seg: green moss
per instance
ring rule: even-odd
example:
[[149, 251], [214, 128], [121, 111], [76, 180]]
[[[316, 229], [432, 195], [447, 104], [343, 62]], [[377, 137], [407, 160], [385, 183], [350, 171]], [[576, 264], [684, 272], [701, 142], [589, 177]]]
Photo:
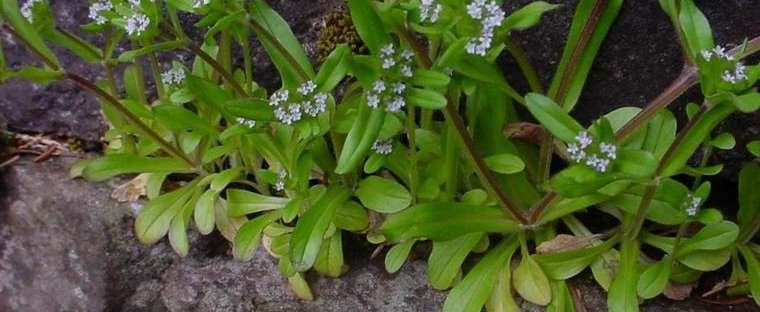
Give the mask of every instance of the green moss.
[[324, 26], [321, 31], [317, 43], [317, 52], [320, 62], [326, 58], [335, 47], [340, 44], [347, 44], [355, 53], [364, 53], [367, 49], [363, 44], [352, 22], [348, 9], [344, 7], [340, 7], [324, 16]]

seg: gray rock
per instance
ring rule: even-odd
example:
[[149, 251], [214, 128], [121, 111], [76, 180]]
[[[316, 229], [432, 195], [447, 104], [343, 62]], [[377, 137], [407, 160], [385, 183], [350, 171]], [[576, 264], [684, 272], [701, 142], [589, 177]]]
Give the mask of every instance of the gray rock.
[[100, 184], [68, 179], [66, 172], [73, 161], [60, 158], [38, 164], [25, 159], [6, 169], [0, 178], [2, 188], [0, 202], [0, 311], [300, 311], [345, 311], [352, 308], [367, 311], [439, 311], [445, 295], [426, 286], [424, 262], [418, 261], [406, 265], [397, 275], [386, 274], [381, 265], [369, 262], [367, 253], [350, 260], [351, 270], [340, 279], [324, 278], [311, 274], [307, 276], [316, 297], [314, 301], [301, 301], [288, 289], [287, 282], [279, 274], [275, 262], [266, 252], [259, 250], [252, 261], [243, 263], [232, 259], [227, 254], [228, 244], [217, 236], [202, 237], [191, 231], [191, 254], [185, 258], [177, 257], [165, 241], [151, 247], [141, 246], [132, 233], [134, 206], [116, 203], [109, 196], [116, 182]]

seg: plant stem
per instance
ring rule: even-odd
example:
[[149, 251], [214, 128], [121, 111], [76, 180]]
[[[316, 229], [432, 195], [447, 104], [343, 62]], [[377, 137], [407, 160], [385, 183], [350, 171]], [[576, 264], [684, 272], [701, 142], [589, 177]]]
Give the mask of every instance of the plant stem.
[[[474, 166], [474, 168], [484, 187], [494, 194], [508, 214], [521, 224], [528, 224], [528, 220], [518, 209], [516, 204], [500, 187], [494, 174], [488, 169], [473, 140], [470, 136], [456, 106], [450, 96], [446, 95], [447, 103], [444, 113], [446, 119], [453, 127], [461, 144], [465, 147], [466, 154]], [[417, 56], [421, 66], [425, 69], [429, 69], [432, 63], [425, 50], [420, 43], [409, 34], [408, 30], [401, 28], [398, 32], [400, 37], [410, 45]]]
[[237, 82], [232, 75], [232, 74], [225, 70], [223, 66], [219, 63], [211, 56], [204, 51], [199, 47], [193, 43], [190, 43], [186, 49], [188, 50], [202, 59], [211, 66], [229, 83], [233, 90], [241, 96], [247, 96], [247, 94], [241, 86]]
[[543, 93], [544, 91], [535, 69], [529, 61], [523, 48], [510, 36], [506, 36], [505, 41], [506, 48], [510, 53], [520, 68], [532, 92]]
[[407, 106], [406, 129], [407, 136], [409, 147], [409, 160], [411, 164], [409, 175], [409, 184], [412, 201], [412, 205], [416, 204], [417, 199], [418, 177], [419, 175], [418, 170], [418, 165], [416, 141], [416, 136], [415, 132], [416, 128], [416, 124], [415, 120], [416, 116], [416, 110], [412, 105]]
[[123, 115], [138, 127], [143, 132], [154, 140], [168, 152], [173, 155], [181, 159], [187, 163], [192, 167], [198, 167], [198, 164], [186, 155], [178, 148], [165, 140], [137, 117], [122, 105], [119, 100], [86, 79], [75, 74], [70, 73], [66, 73], [66, 77], [80, 85], [83, 88], [93, 93], [108, 102]]
[[286, 60], [296, 71], [300, 77], [304, 80], [308, 80], [309, 76], [305, 70], [298, 62], [292, 54], [284, 47], [280, 41], [257, 21], [255, 19], [251, 18], [248, 23], [251, 28], [259, 35], [263, 37], [267, 41], [284, 56]]

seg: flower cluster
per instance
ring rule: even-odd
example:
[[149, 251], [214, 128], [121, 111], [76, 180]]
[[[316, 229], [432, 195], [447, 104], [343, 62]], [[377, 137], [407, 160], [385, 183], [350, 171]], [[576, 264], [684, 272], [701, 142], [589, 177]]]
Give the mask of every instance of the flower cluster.
[[326, 111], [327, 107], [327, 101], [328, 97], [326, 93], [316, 92], [317, 86], [313, 81], [309, 80], [299, 86], [296, 90], [300, 99], [290, 102], [289, 101], [291, 93], [287, 90], [280, 90], [275, 92], [270, 98], [270, 106], [274, 107], [275, 117], [281, 122], [290, 125], [300, 120], [304, 113], [310, 117], [314, 117]]
[[35, 5], [42, 2], [42, 0], [28, 0], [21, 6], [20, 11], [23, 17], [26, 18], [29, 23], [33, 23], [34, 19], [32, 10]]
[[[744, 64], [740, 62], [735, 62], [734, 68], [725, 70], [722, 72], [721, 77], [722, 80], [728, 83], [734, 84], [741, 81], [748, 79], [746, 68]], [[702, 57], [705, 61], [709, 61], [713, 59], [720, 59], [731, 62], [735, 60], [735, 57], [727, 52], [722, 46], [719, 45], [711, 50], [702, 50], [700, 53]]]
[[685, 202], [684, 203], [685, 210], [687, 214], [689, 217], [693, 217], [697, 215], [700, 206], [702, 202], [702, 198], [695, 196], [692, 194], [688, 194]]
[[395, 46], [391, 43], [389, 43], [382, 48], [380, 52], [380, 57], [382, 61], [382, 68], [387, 70], [391, 70], [395, 67], [398, 66], [402, 76], [407, 78], [412, 77], [413, 73], [412, 69], [411, 64], [414, 58], [414, 53], [411, 51], [406, 49], [397, 55]]
[[567, 152], [570, 156], [571, 160], [578, 163], [584, 163], [598, 172], [603, 173], [607, 172], [609, 169], [610, 163], [617, 158], [617, 146], [610, 143], [601, 143], [598, 147], [598, 153], [589, 153], [589, 150], [593, 143], [593, 138], [589, 135], [587, 131], [581, 131], [575, 138], [576, 142], [567, 145]]
[[251, 128], [255, 127], [256, 123], [256, 121], [254, 120], [248, 119], [241, 117], [236, 118], [236, 120], [238, 123], [249, 128]]
[[435, 23], [439, 19], [443, 6], [439, 3], [434, 0], [421, 0], [420, 13], [420, 21], [423, 22], [428, 21], [431, 23]]
[[140, 13], [136, 13], [131, 16], [127, 19], [127, 24], [125, 28], [127, 34], [131, 36], [136, 35], [140, 35], [147, 29], [150, 24], [150, 20], [148, 16]]
[[388, 86], [389, 84], [382, 80], [378, 80], [373, 83], [372, 89], [366, 92], [367, 105], [372, 108], [378, 108], [382, 104], [384, 104], [384, 108], [387, 112], [396, 113], [401, 111], [406, 105], [406, 101], [404, 97], [404, 94], [407, 88], [406, 84], [402, 82], [396, 82]]
[[89, 8], [89, 13], [88, 17], [93, 20], [96, 24], [101, 25], [107, 24], [108, 20], [103, 13], [112, 10], [113, 6], [110, 1], [106, 0], [99, 0], [91, 5]]
[[161, 74], [162, 82], [167, 85], [178, 85], [182, 83], [186, 78], [186, 74], [184, 69], [180, 67], [175, 67], [168, 70]]
[[285, 188], [285, 181], [288, 176], [288, 175], [287, 171], [283, 169], [279, 171], [278, 178], [277, 182], [275, 183], [274, 187], [276, 191], [283, 191]]
[[382, 155], [387, 155], [393, 152], [393, 144], [392, 140], [389, 139], [385, 140], [377, 139], [373, 144], [371, 148], [375, 153]]
[[737, 62], [734, 67], [733, 71], [729, 70], [725, 70], [721, 76], [724, 81], [733, 84], [748, 79], [746, 72], [746, 68], [741, 62]]
[[486, 52], [491, 46], [494, 34], [494, 29], [502, 25], [502, 23], [505, 17], [505, 13], [496, 2], [492, 0], [488, 2], [485, 0], [473, 0], [467, 7], [467, 12], [470, 17], [481, 22], [481, 31], [479, 37], [470, 39], [465, 47], [467, 52], [471, 54], [483, 56], [487, 53]]

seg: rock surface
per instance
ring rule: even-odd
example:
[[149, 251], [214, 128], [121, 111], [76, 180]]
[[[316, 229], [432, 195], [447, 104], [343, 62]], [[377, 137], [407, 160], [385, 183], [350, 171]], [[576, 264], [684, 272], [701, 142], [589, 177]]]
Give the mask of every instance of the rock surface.
[[185, 259], [175, 255], [165, 240], [154, 246], [141, 246], [132, 233], [134, 205], [118, 204], [109, 197], [114, 184], [94, 184], [68, 178], [66, 172], [72, 161], [56, 159], [38, 164], [25, 159], [16, 163], [0, 176], [2, 195], [0, 202], [0, 311], [307, 311], [344, 311], [356, 309], [363, 311], [439, 311], [445, 295], [426, 286], [424, 262], [417, 261], [407, 265], [397, 274], [387, 275], [381, 265], [369, 262], [369, 252], [348, 260], [352, 270], [339, 279], [307, 276], [317, 300], [307, 302], [297, 299], [290, 291], [285, 280], [279, 275], [276, 264], [268, 254], [260, 249], [251, 262], [238, 262], [227, 255], [227, 243], [214, 236], [207, 237], [191, 234], [191, 252]]

